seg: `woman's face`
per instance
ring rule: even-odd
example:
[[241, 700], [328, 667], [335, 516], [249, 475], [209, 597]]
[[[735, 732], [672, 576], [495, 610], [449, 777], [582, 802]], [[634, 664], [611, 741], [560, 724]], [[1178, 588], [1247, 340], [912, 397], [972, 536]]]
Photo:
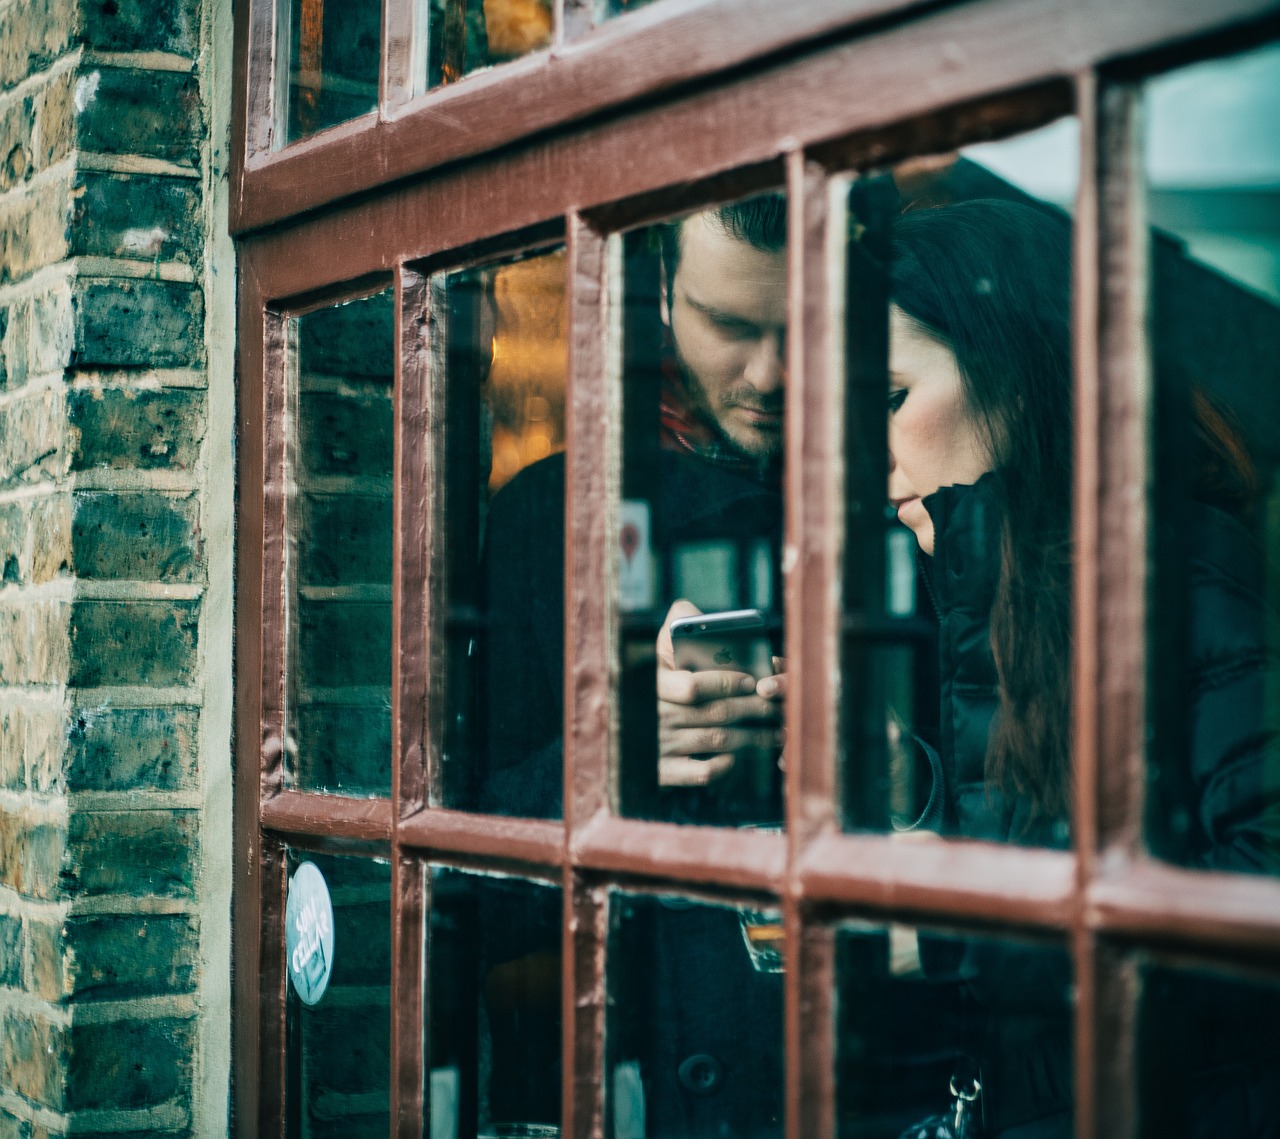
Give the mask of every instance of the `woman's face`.
[[891, 304], [889, 357], [890, 383], [888, 441], [889, 459], [888, 495], [902, 522], [913, 530], [922, 550], [931, 555], [934, 551], [933, 523], [921, 500], [943, 486], [971, 484], [992, 467], [987, 448], [966, 404], [958, 363], [952, 350]]

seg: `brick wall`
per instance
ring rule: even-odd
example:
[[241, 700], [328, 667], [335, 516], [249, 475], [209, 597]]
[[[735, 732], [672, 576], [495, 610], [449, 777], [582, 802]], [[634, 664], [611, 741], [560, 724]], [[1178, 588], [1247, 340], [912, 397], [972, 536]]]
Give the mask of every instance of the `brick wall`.
[[227, 832], [230, 544], [230, 394], [229, 349], [213, 336], [231, 273], [215, 222], [222, 149], [208, 145], [225, 123], [210, 78], [224, 63], [209, 48], [226, 17], [210, 0], [0, 0], [0, 1139], [77, 1134], [225, 1134]]

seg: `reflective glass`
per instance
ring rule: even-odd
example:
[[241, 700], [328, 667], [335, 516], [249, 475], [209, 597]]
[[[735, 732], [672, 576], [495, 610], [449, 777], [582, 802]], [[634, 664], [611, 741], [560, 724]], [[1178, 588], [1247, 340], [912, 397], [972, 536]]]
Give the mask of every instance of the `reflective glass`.
[[597, 0], [596, 12], [598, 20], [606, 19], [645, 7], [656, 0]]
[[553, 0], [428, 0], [428, 67], [427, 84], [429, 88], [452, 83], [478, 70], [513, 59], [550, 45], [554, 27]]
[[774, 826], [781, 825], [782, 694], [785, 687], [781, 572], [783, 436], [787, 288], [785, 196], [771, 193], [705, 210], [614, 238], [621, 266], [620, 352], [623, 394], [623, 470], [616, 553], [619, 612], [621, 738], [618, 807], [626, 815], [700, 824]]
[[[836, 1039], [838, 1137], [845, 1139], [931, 1139], [952, 1135], [1025, 1136], [1037, 1139], [1069, 1139], [1073, 1135], [1072, 988], [1070, 957], [1061, 948], [1000, 939], [962, 937], [904, 926], [849, 923], [838, 932], [836, 947], [837, 998]], [[948, 1131], [940, 1127], [944, 1120], [954, 1126], [958, 1110], [970, 1130]]]
[[394, 425], [394, 299], [391, 290], [317, 311], [290, 321], [290, 385], [288, 471], [288, 668], [286, 780], [297, 789], [359, 795], [390, 794], [390, 735], [392, 528]]
[[678, 897], [615, 893], [611, 899], [607, 960], [608, 1018], [606, 1024], [606, 1133], [614, 1139], [689, 1139], [706, 1136], [781, 1137], [783, 1133], [783, 961], [781, 916], [776, 910], [710, 905]]
[[324, 878], [333, 909], [332, 951], [327, 989], [315, 1004], [304, 1004], [291, 980], [287, 982], [286, 1015], [286, 1133], [299, 1139], [384, 1139], [390, 1128], [391, 957], [390, 866], [383, 860], [291, 852], [288, 861], [291, 884], [301, 864], [312, 863]]
[[1225, 974], [1149, 965], [1142, 970], [1137, 1046], [1140, 1134], [1145, 1139], [1232, 1137], [1255, 1139], [1280, 1133], [1280, 983], [1241, 979]]
[[430, 1085], [430, 1136], [485, 1136], [494, 1139], [536, 1139], [558, 1135], [561, 1103], [561, 889], [525, 880], [433, 867], [428, 871], [427, 1006], [426, 1045]]
[[445, 627], [447, 660], [442, 792], [445, 805], [518, 816], [559, 817], [563, 798], [564, 416], [567, 340], [564, 253], [561, 249], [441, 275], [432, 281], [433, 367], [444, 373], [446, 462]]
[[1078, 176], [1077, 121], [1070, 117], [1027, 134], [858, 176], [848, 191], [844, 336], [846, 367], [846, 537], [844, 551], [843, 733], [843, 819], [849, 829], [939, 832], [951, 836], [1064, 847], [1069, 843], [1069, 811], [1072, 380], [1070, 353], [1071, 210]]
[[280, 0], [277, 33], [288, 46], [288, 82], [279, 86], [277, 98], [284, 102], [279, 119], [284, 125], [282, 142], [292, 142], [376, 109], [378, 98], [382, 11], [381, 0]]
[[1149, 336], [1154, 396], [1151, 563], [1147, 838], [1154, 854], [1182, 865], [1274, 874], [1280, 871], [1280, 132], [1280, 44], [1173, 72], [1150, 83], [1146, 92], [1148, 212], [1151, 224]]

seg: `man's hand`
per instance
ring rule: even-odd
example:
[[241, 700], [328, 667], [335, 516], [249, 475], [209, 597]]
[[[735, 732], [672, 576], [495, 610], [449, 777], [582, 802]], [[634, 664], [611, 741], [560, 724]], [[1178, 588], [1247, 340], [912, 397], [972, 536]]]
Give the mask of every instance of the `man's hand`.
[[673, 619], [698, 615], [701, 611], [689, 601], [679, 600], [672, 604], [657, 638], [657, 690], [659, 705], [659, 786], [702, 786], [719, 779], [733, 769], [736, 753], [749, 748], [773, 749], [782, 746], [781, 701], [785, 692], [785, 677], [771, 677], [758, 682], [749, 674], [732, 671], [688, 671], [675, 668], [670, 627]]

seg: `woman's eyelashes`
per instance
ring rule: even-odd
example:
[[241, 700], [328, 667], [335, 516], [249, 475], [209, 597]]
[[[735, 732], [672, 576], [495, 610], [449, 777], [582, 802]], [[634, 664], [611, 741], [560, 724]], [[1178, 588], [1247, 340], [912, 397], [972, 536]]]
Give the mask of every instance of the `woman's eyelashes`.
[[890, 391], [888, 395], [888, 406], [890, 413], [895, 412], [901, 408], [907, 396], [907, 388], [898, 388]]

